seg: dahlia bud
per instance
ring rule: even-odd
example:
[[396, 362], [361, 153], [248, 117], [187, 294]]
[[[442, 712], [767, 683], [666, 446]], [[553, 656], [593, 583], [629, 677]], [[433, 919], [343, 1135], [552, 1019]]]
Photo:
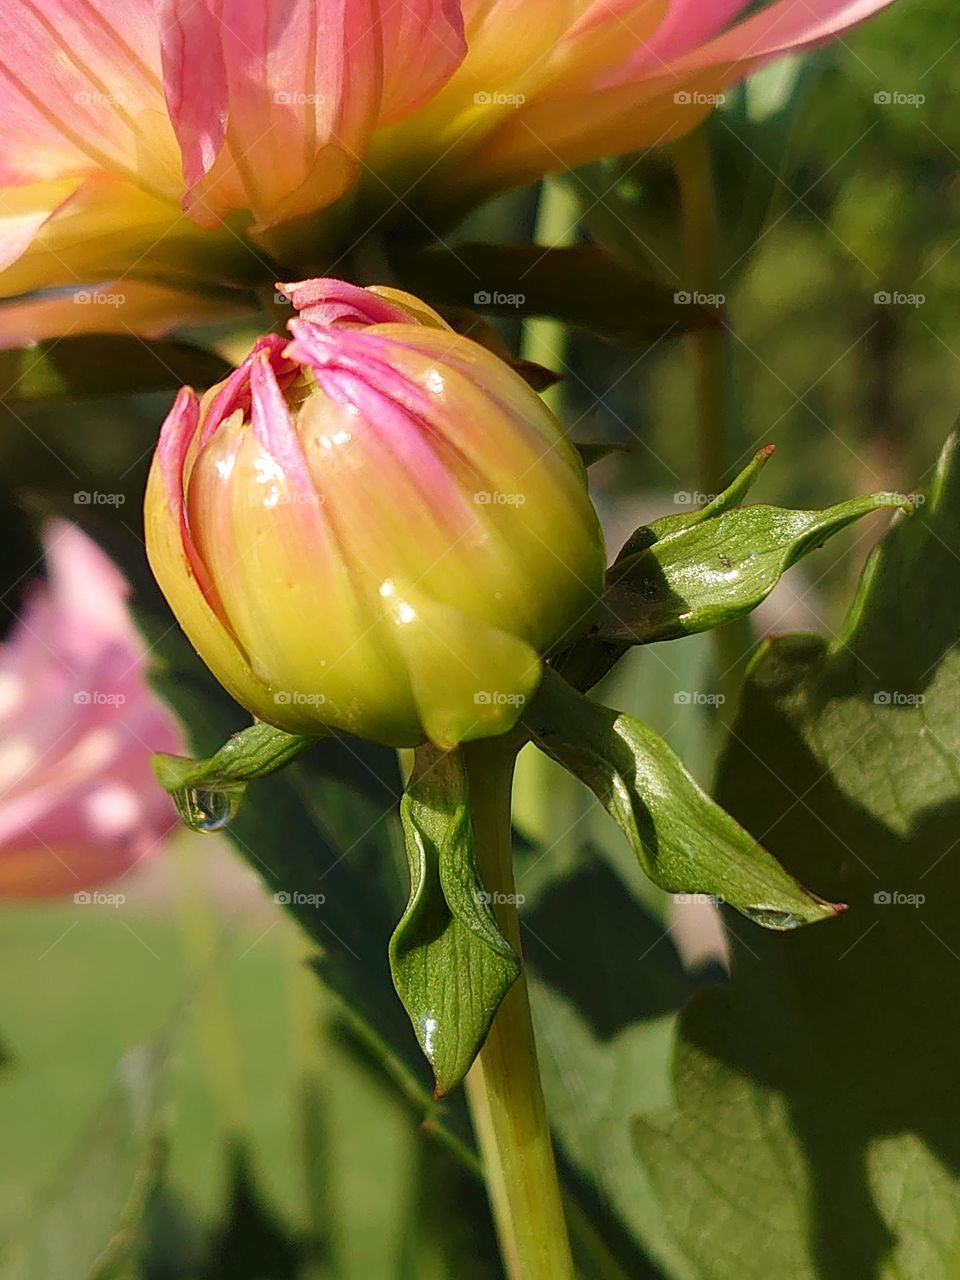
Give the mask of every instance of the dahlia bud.
[[388, 289], [372, 291], [318, 279], [286, 287], [301, 316], [290, 322], [292, 340], [273, 335], [260, 339], [241, 366], [201, 398], [184, 388], [163, 426], [146, 498], [147, 549], [154, 574], [188, 636], [220, 681], [255, 716], [293, 733], [338, 729], [400, 747], [431, 740], [441, 747], [509, 731], [539, 683], [541, 658], [586, 629], [603, 586], [605, 549], [579, 458], [540, 399], [495, 355], [451, 330], [419, 300]]

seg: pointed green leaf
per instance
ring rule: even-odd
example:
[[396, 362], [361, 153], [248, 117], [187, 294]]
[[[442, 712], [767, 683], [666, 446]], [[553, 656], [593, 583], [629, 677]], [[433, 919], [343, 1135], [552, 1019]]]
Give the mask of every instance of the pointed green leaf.
[[832, 917], [844, 908], [812, 895], [790, 876], [740, 825], [705, 794], [667, 745], [649, 726], [584, 698], [553, 671], [546, 668], [540, 689], [522, 717], [536, 744], [589, 786], [627, 836], [646, 875], [667, 892], [700, 892], [724, 901], [763, 927], [785, 930]]
[[417, 750], [414, 775], [401, 806], [411, 883], [409, 904], [390, 942], [390, 958], [395, 985], [435, 1076], [438, 1096], [446, 1094], [462, 1080], [481, 1047], [498, 1006], [520, 971], [518, 959], [500, 932], [478, 877], [472, 828], [467, 805], [467, 781], [461, 757], [456, 751], [444, 754], [429, 746]]

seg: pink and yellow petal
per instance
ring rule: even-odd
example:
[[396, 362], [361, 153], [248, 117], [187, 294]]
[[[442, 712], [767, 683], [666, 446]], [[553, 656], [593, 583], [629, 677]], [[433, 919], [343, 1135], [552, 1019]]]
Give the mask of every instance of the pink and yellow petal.
[[64, 296], [33, 296], [0, 306], [0, 350], [59, 337], [95, 334], [133, 334], [149, 339], [158, 338], [181, 326], [221, 323], [239, 320], [249, 313], [250, 308], [239, 293], [235, 302], [219, 297], [136, 280], [116, 279], [90, 289], [76, 290]]
[[159, 45], [152, 7], [135, 0], [111, 0], [108, 15], [83, 0], [57, 0], [43, 5], [31, 0], [8, 0], [0, 9], [0, 136], [3, 140], [0, 180], [13, 184], [105, 170], [166, 198], [176, 198], [180, 185], [176, 143], [164, 106], [159, 73]]

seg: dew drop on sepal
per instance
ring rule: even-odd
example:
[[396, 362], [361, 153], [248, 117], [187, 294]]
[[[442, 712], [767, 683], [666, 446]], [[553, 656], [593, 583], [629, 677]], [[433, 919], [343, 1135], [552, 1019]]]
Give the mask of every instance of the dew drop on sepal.
[[222, 830], [236, 815], [243, 795], [244, 787], [216, 788], [200, 788], [188, 787], [173, 793], [173, 800], [178, 813], [184, 823], [193, 830], [206, 833]]

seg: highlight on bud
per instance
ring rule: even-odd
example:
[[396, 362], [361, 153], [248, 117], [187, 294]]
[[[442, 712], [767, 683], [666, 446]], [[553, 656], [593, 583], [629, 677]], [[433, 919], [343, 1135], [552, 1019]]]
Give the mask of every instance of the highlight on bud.
[[[452, 330], [420, 300], [388, 288], [367, 289], [322, 279], [281, 286], [300, 314], [289, 323], [291, 337], [265, 336], [230, 377], [201, 396], [183, 388], [163, 426], [148, 485], [145, 515], [148, 557], [160, 585], [192, 644], [234, 697], [260, 719], [297, 734], [339, 729], [399, 747], [431, 740], [441, 747], [509, 731], [540, 681], [541, 659], [587, 629], [603, 586], [605, 553], [581, 461], [538, 396], [498, 357]], [[478, 502], [477, 494], [514, 494], [511, 502]]]

